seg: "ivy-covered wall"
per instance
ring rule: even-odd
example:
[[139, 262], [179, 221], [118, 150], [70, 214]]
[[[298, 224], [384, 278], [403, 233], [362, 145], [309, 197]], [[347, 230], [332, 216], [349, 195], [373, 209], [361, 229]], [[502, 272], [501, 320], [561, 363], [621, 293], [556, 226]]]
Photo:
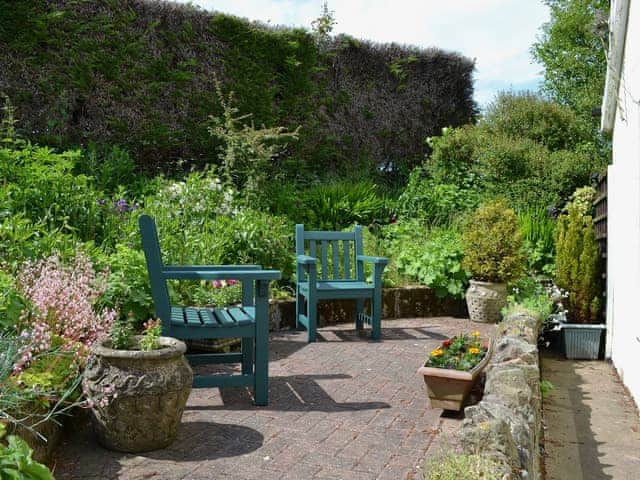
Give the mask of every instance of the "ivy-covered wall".
[[382, 161], [411, 162], [422, 154], [424, 137], [438, 132], [442, 127], [467, 123], [473, 119], [472, 82], [473, 62], [461, 56], [435, 49], [423, 50], [395, 45], [378, 45], [339, 36], [321, 54], [312, 35], [303, 29], [272, 28], [231, 16], [160, 1], [128, 0], [24, 0], [20, 1], [0, 0], [0, 92], [7, 94], [15, 106], [21, 132], [32, 140], [62, 147], [90, 143], [124, 145], [133, 152], [139, 165], [150, 171], [172, 169], [179, 161], [199, 165], [216, 161], [216, 144], [207, 131], [207, 117], [221, 112], [213, 86], [216, 77], [222, 81], [225, 91], [234, 91], [241, 113], [253, 113], [255, 124], [301, 126], [301, 139], [289, 149], [284, 168], [322, 170], [360, 165], [373, 166]]

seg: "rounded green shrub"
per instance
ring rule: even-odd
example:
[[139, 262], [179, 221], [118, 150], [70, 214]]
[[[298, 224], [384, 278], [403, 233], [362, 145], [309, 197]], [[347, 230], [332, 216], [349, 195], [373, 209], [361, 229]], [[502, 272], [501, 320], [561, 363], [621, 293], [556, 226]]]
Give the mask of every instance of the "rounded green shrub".
[[516, 214], [503, 199], [498, 199], [480, 206], [470, 218], [465, 226], [462, 237], [462, 241], [465, 253], [462, 264], [475, 280], [502, 283], [517, 279], [522, 273], [524, 266], [524, 256], [522, 252], [522, 238]]

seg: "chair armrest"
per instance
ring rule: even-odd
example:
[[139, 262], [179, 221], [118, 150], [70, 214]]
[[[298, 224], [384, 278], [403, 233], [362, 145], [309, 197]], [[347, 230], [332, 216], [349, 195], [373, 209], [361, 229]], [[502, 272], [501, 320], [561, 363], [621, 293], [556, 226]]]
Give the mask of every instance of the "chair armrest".
[[277, 270], [211, 270], [207, 269], [201, 270], [190, 269], [180, 270], [163, 268], [162, 272], [164, 279], [174, 279], [178, 280], [182, 279], [205, 280], [222, 280], [231, 279], [243, 281], [266, 280], [279, 280], [281, 277], [281, 272]]
[[296, 261], [298, 264], [305, 265], [313, 265], [317, 264], [317, 258], [305, 255], [299, 255], [296, 257]]
[[386, 265], [389, 263], [389, 259], [385, 257], [376, 257], [372, 256], [358, 255], [357, 257], [357, 261], [375, 264], [379, 264]]
[[163, 269], [164, 272], [174, 272], [178, 271], [183, 272], [194, 271], [209, 272], [213, 272], [217, 271], [221, 272], [228, 271], [241, 271], [248, 270], [253, 271], [262, 269], [261, 265], [191, 265], [187, 266], [179, 265], [173, 265], [171, 266], [165, 266]]

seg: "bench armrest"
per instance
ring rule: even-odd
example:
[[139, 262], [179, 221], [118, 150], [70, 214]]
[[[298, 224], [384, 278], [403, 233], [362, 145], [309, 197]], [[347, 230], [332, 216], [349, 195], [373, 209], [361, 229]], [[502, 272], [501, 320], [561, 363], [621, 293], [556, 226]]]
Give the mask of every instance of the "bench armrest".
[[187, 269], [181, 270], [164, 268], [162, 272], [164, 279], [174, 279], [178, 280], [182, 279], [203, 280], [222, 280], [231, 279], [243, 281], [266, 280], [279, 280], [281, 277], [281, 272], [277, 270], [225, 270], [223, 271], [218, 269], [214, 270], [206, 269], [199, 270], [193, 269]]
[[317, 264], [317, 258], [305, 255], [299, 255], [296, 257], [296, 261], [298, 264], [305, 265], [313, 265]]
[[389, 259], [385, 257], [376, 257], [372, 256], [358, 255], [357, 257], [357, 261], [358, 261], [375, 264], [379, 264], [386, 265], [389, 263]]

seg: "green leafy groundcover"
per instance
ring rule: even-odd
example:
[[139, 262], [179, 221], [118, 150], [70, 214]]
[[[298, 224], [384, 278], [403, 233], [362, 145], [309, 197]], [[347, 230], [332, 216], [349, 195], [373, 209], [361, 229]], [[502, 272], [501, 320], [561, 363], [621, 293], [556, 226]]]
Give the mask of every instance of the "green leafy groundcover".
[[[54, 480], [53, 476], [48, 468], [32, 459], [32, 451], [28, 444], [22, 439], [14, 435], [9, 435], [6, 440], [6, 445], [0, 441], [0, 480]], [[6, 427], [0, 423], [0, 440], [4, 437], [6, 431]]]

